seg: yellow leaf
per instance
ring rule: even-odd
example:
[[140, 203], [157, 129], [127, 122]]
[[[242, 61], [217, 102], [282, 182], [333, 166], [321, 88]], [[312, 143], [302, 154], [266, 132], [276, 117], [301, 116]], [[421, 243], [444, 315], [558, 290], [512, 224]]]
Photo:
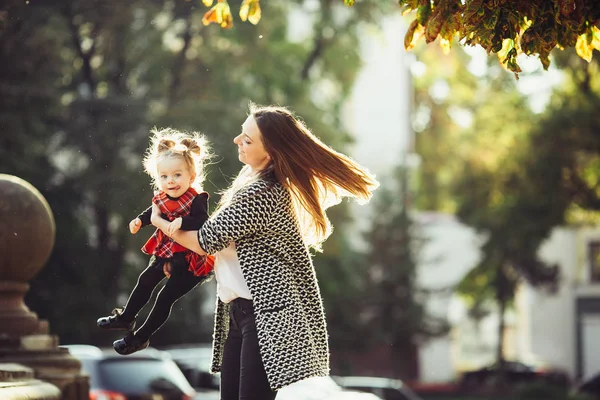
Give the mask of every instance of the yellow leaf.
[[218, 0], [218, 3], [208, 11], [205, 14], [202, 20], [203, 25], [208, 25], [211, 23], [215, 23], [219, 24], [223, 28], [231, 28], [233, 25], [233, 20], [230, 9], [229, 5], [226, 0]]
[[593, 47], [591, 43], [588, 44], [587, 38], [587, 34], [583, 34], [578, 37], [575, 47], [576, 52], [581, 58], [586, 60], [586, 61], [590, 62], [592, 58]]
[[213, 0], [202, 0], [203, 4], [207, 7], [208, 7], [212, 6], [213, 2]]
[[260, 21], [261, 15], [261, 11], [260, 7], [259, 0], [243, 0], [240, 10], [239, 15], [241, 20], [244, 21], [248, 20], [251, 23], [255, 25]]
[[231, 14], [230, 12], [228, 13], [224, 13], [223, 15], [223, 19], [220, 25], [223, 28], [231, 28], [233, 25], [233, 19]]
[[451, 46], [451, 41], [448, 40], [443, 38], [440, 38], [440, 47], [441, 47], [444, 54], [448, 54], [450, 52]]
[[250, 6], [250, 0], [243, 0], [242, 4], [241, 4], [239, 12], [239, 16], [242, 21], [246, 21], [248, 17]]
[[211, 9], [204, 14], [202, 21], [203, 25], [208, 25], [211, 23], [217, 22], [216, 19], [216, 12], [214, 8], [212, 9]]
[[424, 27], [418, 23], [418, 19], [414, 19], [410, 25], [405, 36], [404, 41], [405, 49], [408, 51], [412, 50], [415, 46], [417, 41], [424, 35]]
[[591, 45], [597, 50], [600, 51], [600, 29], [599, 29], [595, 26], [593, 26], [592, 29], [593, 34], [592, 35]]
[[251, 4], [250, 11], [248, 18], [249, 22], [250, 22], [255, 25], [260, 21], [261, 17], [261, 9], [260, 7], [259, 0], [256, 0]]
[[514, 45], [515, 43], [513, 39], [507, 38], [503, 40], [502, 45], [502, 49], [496, 53], [500, 62], [502, 63], [506, 63], [507, 59], [506, 59], [508, 54], [511, 49], [515, 47]]

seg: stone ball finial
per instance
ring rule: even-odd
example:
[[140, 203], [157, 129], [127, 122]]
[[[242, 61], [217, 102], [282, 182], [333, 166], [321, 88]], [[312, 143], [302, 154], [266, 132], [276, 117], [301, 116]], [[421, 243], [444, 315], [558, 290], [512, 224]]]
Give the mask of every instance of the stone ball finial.
[[54, 246], [55, 234], [55, 224], [52, 212], [47, 202], [38, 190], [25, 180], [12, 175], [0, 174], [0, 255], [0, 281], [28, 282], [40, 271], [48, 259]]

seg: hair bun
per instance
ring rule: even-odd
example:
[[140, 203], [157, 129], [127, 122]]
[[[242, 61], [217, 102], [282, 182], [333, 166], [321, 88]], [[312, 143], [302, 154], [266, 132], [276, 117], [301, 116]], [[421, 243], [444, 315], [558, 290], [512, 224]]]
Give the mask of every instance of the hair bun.
[[201, 148], [197, 140], [190, 138], [185, 138], [181, 140], [181, 144], [187, 147], [188, 151], [189, 151], [195, 154], [200, 155], [201, 153]]
[[167, 139], [161, 139], [157, 144], [157, 151], [160, 153], [168, 150], [175, 146], [176, 144], [173, 140]]

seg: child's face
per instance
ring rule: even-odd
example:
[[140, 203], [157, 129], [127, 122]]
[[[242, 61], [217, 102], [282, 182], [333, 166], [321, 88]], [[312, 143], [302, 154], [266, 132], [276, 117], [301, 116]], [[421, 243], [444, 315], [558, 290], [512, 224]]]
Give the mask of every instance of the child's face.
[[184, 194], [188, 190], [195, 178], [195, 174], [191, 174], [188, 167], [183, 158], [175, 157], [168, 157], [158, 162], [157, 167], [157, 182], [159, 189], [163, 191], [171, 197], [177, 198]]

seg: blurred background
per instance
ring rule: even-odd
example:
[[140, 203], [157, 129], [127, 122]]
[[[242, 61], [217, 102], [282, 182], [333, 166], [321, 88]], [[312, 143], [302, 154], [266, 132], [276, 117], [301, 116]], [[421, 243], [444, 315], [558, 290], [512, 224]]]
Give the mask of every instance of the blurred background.
[[[536, 58], [521, 56], [519, 80], [481, 48], [420, 43], [409, 53], [402, 42], [411, 18], [403, 17], [396, 2], [357, 2], [352, 8], [331, 0], [296, 0], [263, 2], [261, 23], [254, 25], [236, 18], [241, 1], [229, 0], [236, 21], [232, 30], [200, 22], [207, 9], [199, 0], [39, 1], [9, 1], [0, 15], [0, 173], [18, 176], [34, 185], [48, 201], [56, 223], [56, 242], [47, 264], [32, 281], [24, 303], [49, 325], [62, 344], [84, 344], [107, 348], [120, 336], [97, 329], [95, 319], [124, 304], [148, 258], [139, 249], [153, 232], [149, 227], [132, 237], [126, 225], [150, 204], [152, 189], [141, 164], [152, 126], [198, 131], [208, 138], [214, 155], [205, 184], [213, 207], [240, 167], [233, 141], [248, 112], [248, 103], [287, 105], [302, 117], [316, 135], [337, 150], [348, 154], [374, 172], [382, 184], [369, 205], [342, 204], [328, 211], [336, 230], [314, 260], [322, 291], [330, 335], [332, 375], [399, 378], [421, 393], [484, 387], [499, 369], [530, 381], [550, 375], [569, 391], [600, 373], [600, 79], [598, 57], [585, 62], [571, 49], [553, 51], [548, 72]], [[153, 337], [151, 345], [158, 348], [211, 343], [215, 288], [214, 280], [185, 296], [175, 306], [167, 324]]]

